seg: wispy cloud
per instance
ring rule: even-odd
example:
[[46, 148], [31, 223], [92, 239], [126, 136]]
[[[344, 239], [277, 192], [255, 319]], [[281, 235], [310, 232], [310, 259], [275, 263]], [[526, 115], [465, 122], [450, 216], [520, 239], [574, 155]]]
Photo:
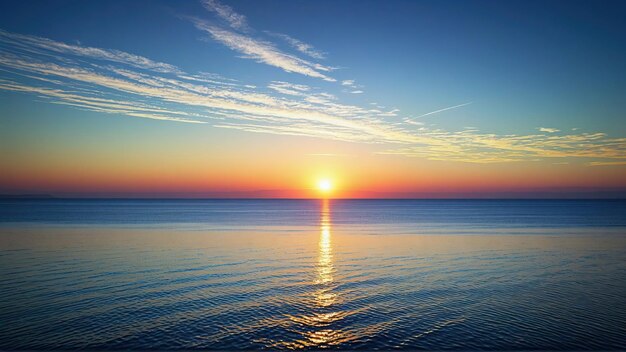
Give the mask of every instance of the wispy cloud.
[[382, 112], [378, 115], [382, 116], [387, 117], [392, 117], [397, 116], [400, 111], [399, 109], [393, 109], [391, 110], [386, 112]]
[[311, 45], [303, 42], [288, 35], [269, 31], [264, 31], [269, 35], [280, 38], [287, 42], [287, 43], [298, 51], [311, 57], [315, 59], [325, 59], [326, 54], [323, 52], [316, 49]]
[[403, 121], [407, 124], [421, 126], [425, 125], [424, 124], [424, 123], [419, 121], [415, 121], [409, 118], [404, 118]]
[[[335, 69], [329, 66], [307, 60], [280, 50], [276, 44], [268, 40], [259, 39], [245, 33], [253, 31], [248, 25], [246, 17], [234, 11], [231, 7], [214, 0], [202, 0], [203, 6], [210, 11], [216, 13], [220, 19], [226, 21], [233, 31], [195, 17], [189, 18], [196, 28], [210, 34], [212, 39], [243, 55], [241, 57], [282, 69], [287, 72], [300, 74], [329, 81], [337, 81], [326, 73]], [[305, 43], [286, 34], [267, 31], [263, 31], [266, 35], [282, 39], [298, 51], [315, 59], [324, 59], [324, 53], [315, 49], [312, 45]]]
[[309, 77], [320, 78], [327, 81], [337, 81], [333, 78], [321, 72], [327, 72], [333, 69], [330, 67], [308, 61], [280, 51], [275, 45], [269, 42], [256, 39], [249, 36], [220, 28], [200, 19], [192, 19], [192, 21], [197, 28], [210, 34], [212, 38], [233, 50], [243, 54], [243, 58], [252, 59], [265, 64], [279, 68], [287, 72], [298, 73]]
[[626, 160], [622, 161], [598, 161], [590, 162], [589, 165], [592, 166], [617, 166], [626, 165]]
[[206, 121], [202, 121], [195, 119], [194, 114], [179, 111], [175, 111], [143, 103], [100, 98], [86, 95], [87, 94], [72, 94], [56, 89], [50, 89], [38, 87], [34, 87], [3, 80], [0, 80], [0, 89], [11, 91], [33, 93], [44, 97], [53, 98], [55, 103], [81, 108], [93, 111], [114, 114], [122, 114], [135, 117], [191, 123], [206, 123]]
[[114, 62], [139, 68], [164, 73], [176, 73], [181, 71], [176, 66], [156, 61], [140, 56], [113, 49], [104, 49], [77, 45], [73, 45], [61, 42], [53, 41], [49, 39], [40, 37], [7, 32], [0, 29], [0, 40], [15, 49], [28, 50], [35, 54], [65, 54]]
[[355, 81], [353, 80], [343, 80], [341, 83], [342, 85], [347, 86], [353, 86], [355, 85]]
[[245, 16], [238, 13], [233, 10], [230, 6], [222, 4], [215, 0], [202, 0], [201, 3], [207, 10], [215, 12], [222, 19], [228, 23], [230, 27], [240, 31], [244, 31], [248, 30], [248, 26], [247, 21]]
[[[99, 109], [87, 93], [94, 92], [121, 106], [120, 94], [124, 95], [124, 101], [144, 101], [146, 108], [161, 105], [169, 106], [168, 111], [183, 111], [185, 116], [204, 118], [210, 117], [231, 120], [220, 125], [224, 127], [251, 130], [259, 130], [346, 140], [373, 142], [403, 140], [409, 140], [410, 136], [399, 130], [382, 124], [376, 120], [376, 112], [355, 106], [336, 103], [332, 95], [321, 92], [307, 92], [308, 86], [274, 82], [272, 86], [274, 90], [279, 89], [302, 93], [297, 100], [272, 96], [242, 85], [215, 85], [180, 78], [191, 76], [185, 73], [175, 76], [135, 71], [125, 68], [101, 65], [96, 62], [84, 63], [83, 59], [76, 61], [68, 57], [48, 57], [44, 62], [29, 50], [17, 49], [0, 55], [0, 68], [11, 73], [13, 79], [4, 81], [3, 89], [34, 93], [51, 98], [56, 102], [77, 104], [77, 95], [83, 98], [80, 102], [82, 108]], [[109, 111], [135, 116], [143, 112], [128, 113], [122, 108]], [[171, 120], [183, 120], [176, 116]], [[52, 86], [41, 88], [42, 84]], [[250, 120], [254, 123], [240, 123]], [[125, 109], [133, 104], [125, 104]]]
[[560, 132], [559, 131], [561, 130], [554, 128], [541, 127], [537, 129], [541, 132], [552, 133]]
[[587, 133], [558, 136], [547, 136], [543, 134], [531, 135], [500, 135], [480, 133], [475, 130], [468, 130], [457, 132], [449, 132], [441, 130], [431, 130], [423, 128], [420, 134], [424, 141], [418, 146], [412, 146], [381, 152], [385, 154], [396, 154], [426, 158], [432, 160], [440, 160], [479, 163], [533, 161], [546, 159], [567, 158], [596, 159], [596, 162], [603, 162], [597, 159], [626, 159], [626, 138], [609, 138], [603, 133]]
[[272, 81], [267, 87], [281, 94], [297, 96], [303, 96], [307, 94], [305, 93], [311, 90], [310, 86], [295, 84], [290, 83], [281, 81]]
[[[260, 133], [312, 137], [360, 143], [380, 144], [381, 154], [395, 154], [426, 159], [478, 163], [534, 161], [549, 159], [553, 163], [578, 159], [592, 166], [607, 165], [621, 165], [626, 163], [626, 138], [611, 138], [604, 133], [501, 135], [481, 132], [475, 128], [453, 131], [429, 128], [403, 116], [398, 109], [383, 111], [380, 105], [359, 106], [342, 103], [337, 97], [314, 87], [282, 81], [272, 81], [265, 87], [260, 88], [216, 75], [185, 72], [174, 66], [124, 52], [72, 45], [37, 37], [1, 32], [0, 39], [0, 90], [41, 96], [53, 103], [104, 113], [180, 122], [205, 123], [217, 127]], [[443, 111], [470, 104], [466, 103], [436, 111]]]

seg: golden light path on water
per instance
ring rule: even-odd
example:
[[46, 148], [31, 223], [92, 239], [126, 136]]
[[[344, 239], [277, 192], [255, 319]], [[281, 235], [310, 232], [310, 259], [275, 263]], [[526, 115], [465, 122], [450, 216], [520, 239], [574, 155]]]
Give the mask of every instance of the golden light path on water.
[[322, 348], [332, 346], [336, 346], [354, 339], [349, 333], [334, 326], [349, 314], [335, 306], [340, 300], [335, 290], [336, 286], [334, 279], [335, 271], [333, 253], [331, 210], [331, 201], [323, 198], [321, 206], [317, 264], [315, 268], [316, 274], [314, 281], [315, 288], [312, 293], [312, 297], [307, 314], [296, 316], [291, 316], [289, 320], [303, 328], [300, 332], [302, 339], [290, 343], [286, 341], [283, 346], [291, 349], [310, 348]]
[[[320, 233], [318, 257], [318, 263], [317, 267], [318, 273], [317, 284], [325, 284], [333, 282], [333, 260], [331, 236], [331, 228], [330, 207], [328, 199], [323, 199], [322, 204], [320, 226]], [[334, 302], [328, 294], [320, 294], [318, 297], [318, 301], [321, 306], [329, 306]]]

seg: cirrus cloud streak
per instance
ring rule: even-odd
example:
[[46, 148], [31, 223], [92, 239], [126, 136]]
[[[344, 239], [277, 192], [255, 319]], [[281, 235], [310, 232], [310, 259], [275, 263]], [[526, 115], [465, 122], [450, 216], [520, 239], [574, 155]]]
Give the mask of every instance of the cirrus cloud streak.
[[481, 163], [529, 161], [549, 159], [579, 159], [591, 165], [621, 165], [626, 159], [626, 138], [612, 138], [604, 133], [555, 134], [544, 129], [545, 133], [522, 135], [499, 135], [471, 129], [456, 131], [419, 127], [403, 118], [399, 109], [385, 110], [343, 103], [334, 95], [313, 86], [280, 81], [270, 82], [266, 87], [260, 88], [212, 74], [200, 73], [187, 73], [175, 66], [121, 51], [71, 45], [49, 39], [1, 31], [0, 36], [0, 90], [43, 96], [54, 103], [97, 112], [180, 122], [204, 123], [220, 128], [236, 129], [250, 132], [311, 137], [380, 145], [380, 154], [394, 154], [436, 160]]

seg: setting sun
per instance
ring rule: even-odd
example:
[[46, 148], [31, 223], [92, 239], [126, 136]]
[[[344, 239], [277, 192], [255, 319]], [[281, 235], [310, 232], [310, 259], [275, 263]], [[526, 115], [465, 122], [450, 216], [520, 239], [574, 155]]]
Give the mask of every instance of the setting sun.
[[322, 179], [318, 181], [317, 186], [318, 190], [325, 193], [329, 192], [332, 190], [333, 186], [331, 181], [327, 179]]

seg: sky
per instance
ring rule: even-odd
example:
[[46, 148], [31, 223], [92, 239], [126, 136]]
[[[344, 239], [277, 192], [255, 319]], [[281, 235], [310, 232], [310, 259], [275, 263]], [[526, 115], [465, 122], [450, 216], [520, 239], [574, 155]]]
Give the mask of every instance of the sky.
[[58, 1], [0, 1], [0, 195], [28, 194], [79, 197], [316, 197], [315, 185], [321, 179], [332, 180], [334, 197], [449, 198], [626, 197], [626, 26], [623, 1], [232, 1], [202, 0], [174, 1]]

